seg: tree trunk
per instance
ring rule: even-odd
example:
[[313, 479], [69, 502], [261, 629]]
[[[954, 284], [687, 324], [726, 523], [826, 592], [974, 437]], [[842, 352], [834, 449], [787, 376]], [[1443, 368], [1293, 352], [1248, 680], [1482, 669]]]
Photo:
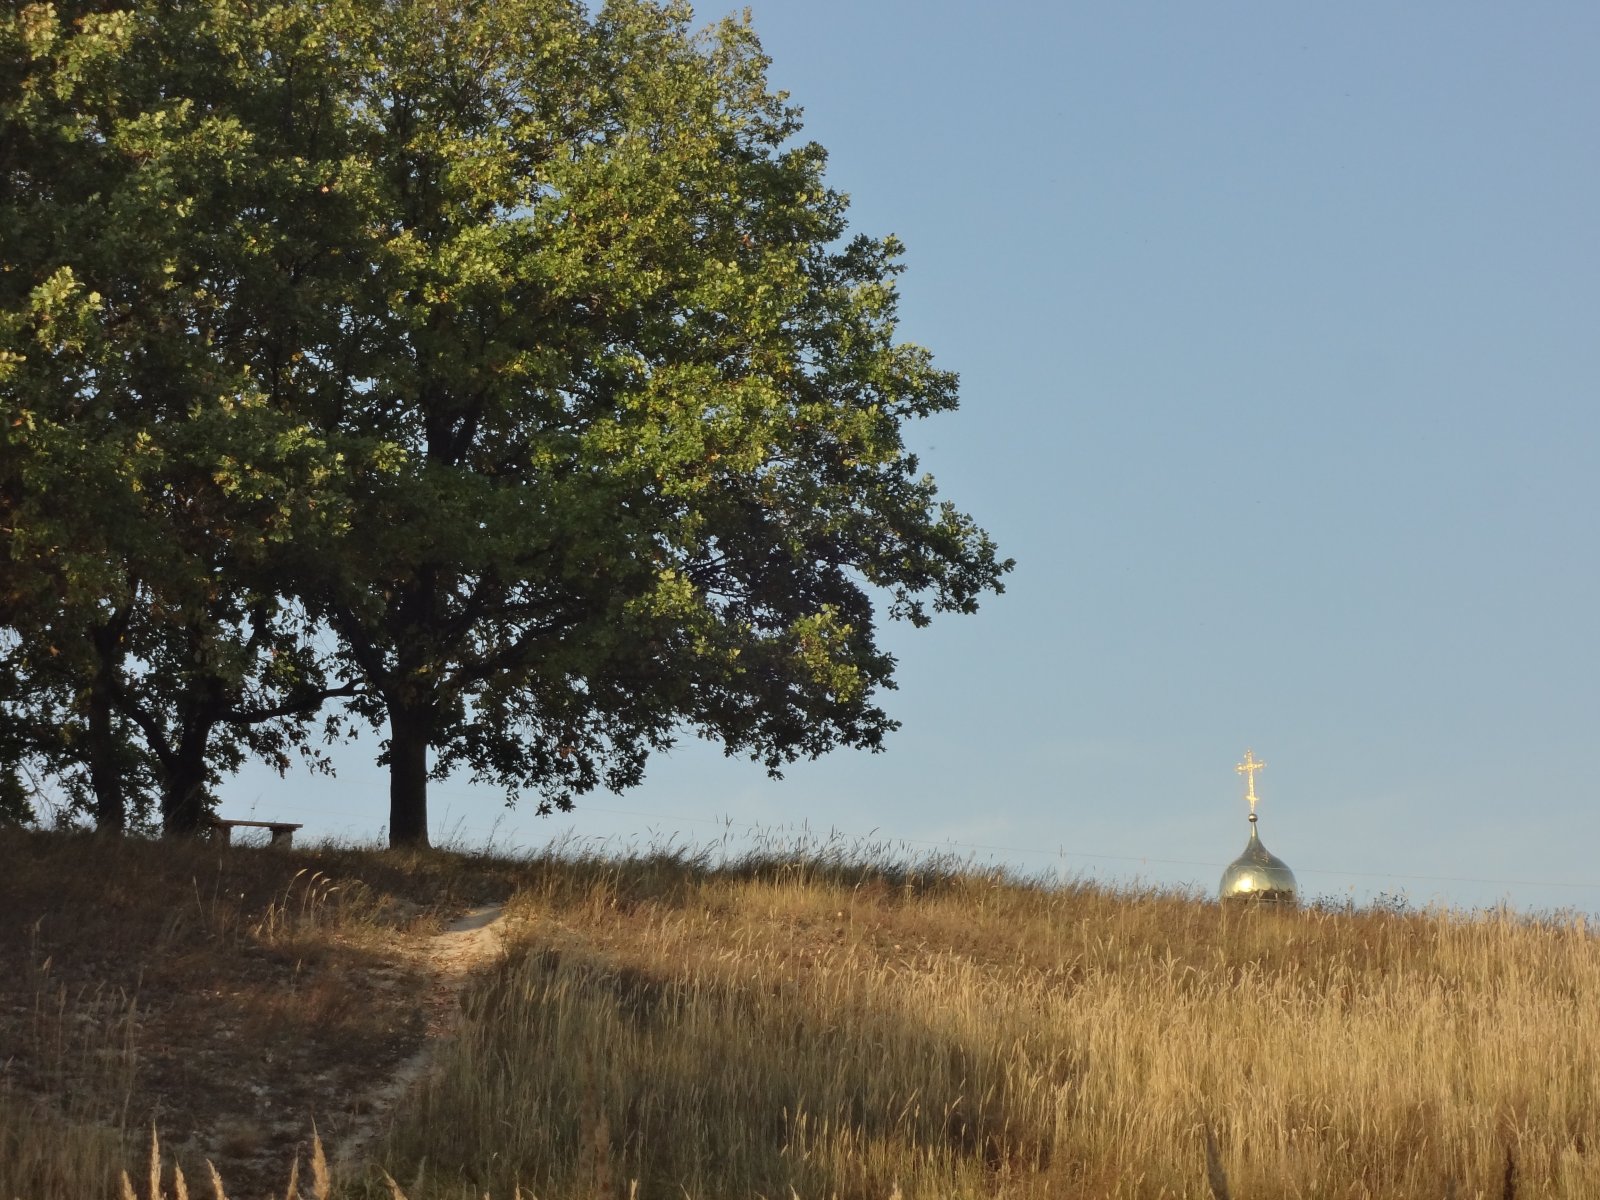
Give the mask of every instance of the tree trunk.
[[390, 847], [425, 847], [429, 846], [427, 816], [428, 751], [431, 728], [431, 709], [407, 710], [390, 704], [389, 708], [390, 724], [389, 764], [391, 805], [389, 835]]
[[201, 737], [197, 754], [187, 740], [171, 762], [167, 764], [162, 783], [162, 803], [163, 833], [168, 836], [192, 837], [199, 832], [207, 808], [206, 771], [204, 752], [207, 739]]
[[112, 705], [109, 690], [100, 679], [96, 679], [90, 690], [88, 721], [88, 768], [91, 787], [94, 795], [94, 815], [97, 832], [118, 835], [125, 832], [127, 816], [116, 734], [113, 724]]
[[91, 634], [96, 656], [95, 672], [89, 689], [87, 723], [87, 753], [89, 778], [94, 797], [94, 814], [97, 831], [117, 835], [126, 832], [127, 810], [122, 767], [122, 755], [114, 719], [114, 675], [120, 669], [121, 657], [119, 631], [113, 626], [97, 626]]
[[[207, 756], [213, 732], [226, 709], [224, 682], [214, 676], [201, 675], [197, 670], [178, 705], [179, 719], [176, 742], [166, 753], [156, 748], [163, 767], [162, 792], [163, 833], [167, 836], [192, 837], [199, 833], [212, 799], [207, 790]], [[191, 655], [198, 659], [197, 649], [191, 648]]]

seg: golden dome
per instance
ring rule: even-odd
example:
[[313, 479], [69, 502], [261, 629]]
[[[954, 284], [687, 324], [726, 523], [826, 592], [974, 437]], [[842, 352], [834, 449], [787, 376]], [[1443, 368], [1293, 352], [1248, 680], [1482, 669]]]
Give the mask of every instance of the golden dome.
[[1219, 889], [1219, 897], [1224, 900], [1253, 900], [1293, 904], [1298, 902], [1298, 887], [1292, 871], [1285, 863], [1267, 850], [1257, 834], [1255, 807], [1258, 801], [1254, 788], [1254, 773], [1266, 764], [1253, 758], [1253, 752], [1247, 750], [1245, 760], [1235, 768], [1250, 779], [1246, 798], [1250, 805], [1250, 837], [1243, 853], [1225, 869]]
[[1298, 899], [1297, 884], [1291, 868], [1265, 848], [1252, 824], [1249, 841], [1243, 853], [1224, 870], [1218, 894], [1223, 899], [1246, 899], [1293, 903]]

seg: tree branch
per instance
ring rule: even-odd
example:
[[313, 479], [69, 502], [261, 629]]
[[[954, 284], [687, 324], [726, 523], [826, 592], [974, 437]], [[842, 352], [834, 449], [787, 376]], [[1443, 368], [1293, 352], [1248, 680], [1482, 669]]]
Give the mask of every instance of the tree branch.
[[360, 694], [364, 689], [358, 682], [348, 682], [338, 687], [319, 689], [271, 707], [248, 709], [237, 709], [226, 711], [220, 720], [231, 725], [246, 725], [259, 723], [281, 717], [314, 712], [330, 699]]

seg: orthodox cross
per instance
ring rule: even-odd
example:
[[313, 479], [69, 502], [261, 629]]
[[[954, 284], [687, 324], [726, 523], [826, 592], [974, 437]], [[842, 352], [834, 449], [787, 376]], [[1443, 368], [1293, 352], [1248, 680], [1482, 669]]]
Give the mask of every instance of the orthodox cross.
[[1265, 766], [1264, 762], [1254, 759], [1253, 752], [1247, 749], [1244, 761], [1236, 765], [1236, 772], [1247, 776], [1248, 782], [1247, 800], [1250, 806], [1250, 822], [1256, 822], [1255, 810], [1258, 799], [1254, 789], [1254, 773]]

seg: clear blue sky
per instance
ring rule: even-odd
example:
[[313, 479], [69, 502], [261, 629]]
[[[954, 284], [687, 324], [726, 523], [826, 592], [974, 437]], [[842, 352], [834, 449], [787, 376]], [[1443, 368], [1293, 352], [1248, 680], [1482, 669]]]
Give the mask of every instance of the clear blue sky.
[[[715, 839], [718, 818], [957, 846], [1022, 869], [1212, 887], [1247, 835], [1237, 763], [1248, 745], [1269, 765], [1258, 778], [1264, 839], [1316, 894], [1600, 910], [1600, 661], [1600, 73], [1600, 9], [1591, 4], [1089, 5], [767, 0], [752, 5], [775, 85], [793, 93], [861, 232], [898, 234], [908, 244], [902, 331], [963, 376], [963, 409], [911, 433], [947, 495], [976, 516], [1019, 563], [1006, 593], [975, 616], [891, 633], [902, 684], [889, 706], [906, 724], [882, 756], [838, 755], [769, 783], [760, 770], [694, 744], [658, 763], [635, 793], [591, 797], [576, 816], [543, 820], [457, 782], [434, 788], [434, 835], [535, 845], [553, 836]], [[386, 780], [370, 763], [376, 740], [345, 753], [338, 781], [250, 772], [226, 789], [224, 813], [304, 818], [309, 832], [372, 836], [386, 819]]]

